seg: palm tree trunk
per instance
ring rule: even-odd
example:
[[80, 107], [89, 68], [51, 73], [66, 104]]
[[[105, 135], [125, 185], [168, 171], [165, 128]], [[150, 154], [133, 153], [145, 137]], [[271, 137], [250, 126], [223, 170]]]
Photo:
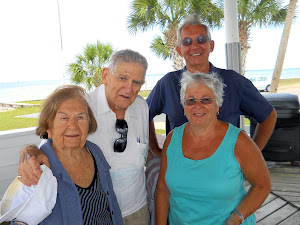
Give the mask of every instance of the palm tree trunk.
[[183, 59], [178, 53], [176, 50], [177, 44], [178, 46], [177, 39], [177, 25], [170, 25], [168, 31], [165, 33], [166, 41], [167, 44], [169, 49], [172, 56], [173, 62], [173, 67], [175, 70], [179, 70], [183, 68], [185, 65]]
[[241, 75], [243, 75], [244, 77], [246, 70], [246, 58], [248, 51], [248, 50], [250, 47], [248, 43], [248, 38], [249, 40], [250, 31], [249, 33], [250, 27], [245, 23], [243, 23], [239, 22], [239, 36], [241, 48]]
[[276, 93], [278, 88], [279, 81], [281, 74], [285, 56], [287, 46], [291, 27], [294, 16], [297, 0], [290, 0], [290, 1], [286, 17], [285, 22], [284, 28], [281, 41], [277, 58], [275, 68], [273, 74], [272, 82], [270, 88], [270, 92], [272, 93]]

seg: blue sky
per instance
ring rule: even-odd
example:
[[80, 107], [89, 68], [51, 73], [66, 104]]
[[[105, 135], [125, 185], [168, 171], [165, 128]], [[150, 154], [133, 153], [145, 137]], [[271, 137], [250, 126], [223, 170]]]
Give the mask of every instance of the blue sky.
[[[62, 32], [63, 50], [61, 52], [60, 43], [59, 25], [56, 0], [0, 0], [0, 55], [1, 69], [0, 82], [43, 80], [56, 80], [60, 79], [65, 70], [65, 65], [73, 61], [76, 55], [82, 52], [87, 43], [94, 43], [98, 40], [104, 43], [110, 43], [114, 49], [121, 49], [128, 48], [138, 51], [148, 59], [149, 65], [148, 74], [164, 74], [172, 70], [172, 61], [159, 58], [149, 49], [151, 41], [156, 35], [160, 34], [160, 30], [156, 29], [134, 35], [129, 34], [126, 28], [127, 17], [130, 11], [130, 1], [122, 0], [60, 0], [60, 5]], [[254, 28], [251, 33], [250, 49], [247, 58], [247, 70], [273, 69], [275, 65], [283, 27], [268, 29]], [[297, 18], [292, 27], [284, 64], [284, 68], [300, 68], [299, 57], [295, 54], [299, 53], [300, 22]], [[209, 60], [216, 66], [225, 68], [225, 30], [221, 29], [212, 32], [212, 37], [215, 41], [215, 49]]]

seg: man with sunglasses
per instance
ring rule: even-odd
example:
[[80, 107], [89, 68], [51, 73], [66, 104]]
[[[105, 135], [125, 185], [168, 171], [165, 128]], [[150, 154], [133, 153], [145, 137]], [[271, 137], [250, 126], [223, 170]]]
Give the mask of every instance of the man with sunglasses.
[[273, 107], [257, 90], [248, 79], [233, 71], [217, 68], [209, 62], [209, 55], [214, 49], [214, 42], [211, 37], [208, 27], [200, 22], [200, 18], [196, 15], [192, 15], [184, 19], [183, 23], [178, 30], [178, 45], [176, 49], [180, 56], [184, 57], [187, 65], [181, 70], [168, 73], [159, 81], [151, 92], [147, 100], [149, 108], [150, 129], [149, 144], [151, 149], [154, 154], [159, 156], [161, 151], [157, 142], [153, 120], [154, 117], [162, 113], [166, 113], [166, 135], [173, 129], [187, 122], [183, 108], [180, 102], [180, 82], [183, 71], [208, 73], [215, 72], [219, 74], [226, 86], [225, 89], [224, 103], [219, 112], [218, 119], [232, 124], [239, 127], [240, 123], [240, 115], [247, 115], [253, 117], [258, 123], [253, 139], [260, 149], [262, 150], [272, 133], [275, 126], [277, 114]]
[[[186, 66], [181, 70], [170, 72], [158, 81], [156, 85], [146, 100], [149, 107], [149, 143], [152, 154], [156, 156], [160, 156], [162, 150], [158, 145], [153, 118], [162, 113], [166, 114], [166, 135], [176, 127], [178, 127], [187, 122], [180, 100], [180, 81], [184, 71], [208, 73], [216, 72], [222, 79], [226, 86], [224, 89], [225, 95], [223, 104], [219, 111], [217, 119], [230, 123], [238, 127], [240, 126], [240, 115], [247, 115], [252, 117], [258, 121], [253, 140], [262, 151], [272, 133], [275, 126], [277, 115], [273, 107], [258, 91], [249, 80], [237, 73], [231, 70], [219, 69], [209, 62], [209, 55], [214, 49], [214, 42], [211, 38], [210, 32], [207, 26], [203, 24], [197, 15], [191, 15], [184, 20], [182, 25], [178, 28], [178, 45], [176, 49], [180, 56], [184, 58], [186, 62]], [[154, 157], [148, 164], [146, 172], [147, 177], [147, 181], [153, 181], [147, 183], [147, 189], [152, 195], [149, 206], [149, 210], [151, 215], [151, 223], [154, 224], [155, 218], [155, 212], [154, 208], [155, 202], [156, 184], [160, 163], [159, 157]], [[211, 99], [201, 99], [201, 104], [209, 104]], [[195, 104], [196, 102], [191, 100], [188, 104]]]
[[[102, 74], [104, 84], [99, 86], [93, 91], [87, 95], [87, 100], [92, 110], [98, 125], [97, 131], [91, 135], [89, 135], [87, 139], [97, 144], [103, 152], [106, 159], [111, 167], [110, 172], [113, 183], [113, 187], [122, 213], [123, 221], [125, 225], [149, 225], [149, 214], [146, 197], [146, 189], [145, 172], [144, 167], [148, 156], [149, 142], [148, 136], [149, 113], [147, 104], [141, 96], [137, 96], [145, 80], [145, 76], [148, 65], [146, 59], [138, 53], [131, 50], [122, 50], [117, 52], [111, 57], [108, 67], [103, 69]], [[22, 176], [21, 181], [27, 185], [36, 184], [40, 176], [39, 163], [47, 163], [47, 157], [41, 154], [39, 150], [31, 151], [27, 148], [22, 151], [30, 160], [19, 159], [22, 163], [19, 165], [18, 174]], [[36, 157], [30, 157], [35, 154], [39, 155]], [[31, 170], [35, 173], [27, 172]]]

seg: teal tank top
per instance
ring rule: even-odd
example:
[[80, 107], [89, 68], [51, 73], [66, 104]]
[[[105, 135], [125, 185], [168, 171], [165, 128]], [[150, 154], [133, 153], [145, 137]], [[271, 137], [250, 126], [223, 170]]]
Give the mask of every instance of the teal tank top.
[[[167, 168], [165, 176], [166, 183], [170, 191], [170, 196], [169, 200], [170, 204], [169, 219], [172, 225], [224, 225], [232, 212], [247, 192], [244, 186], [244, 176], [238, 163], [234, 155], [234, 148], [240, 129], [230, 124], [228, 128], [225, 136], [220, 145], [214, 154], [208, 158], [201, 160], [192, 160], [184, 157], [182, 150], [182, 138], [184, 129], [186, 124], [174, 129], [171, 141], [167, 150]], [[256, 224], [256, 219], [253, 213], [245, 221], [242, 225], [251, 225]]]

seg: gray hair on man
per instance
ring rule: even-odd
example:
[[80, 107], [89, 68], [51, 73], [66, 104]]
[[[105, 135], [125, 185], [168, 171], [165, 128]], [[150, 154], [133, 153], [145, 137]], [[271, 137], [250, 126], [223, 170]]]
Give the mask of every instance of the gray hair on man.
[[200, 25], [204, 27], [206, 31], [209, 41], [211, 41], [211, 34], [208, 26], [202, 23], [201, 19], [200, 18], [197, 14], [192, 14], [192, 15], [185, 17], [185, 18], [181, 25], [179, 26], [177, 35], [178, 41], [178, 45], [181, 46], [181, 32], [184, 27], [188, 25]]
[[115, 72], [117, 66], [119, 62], [134, 63], [139, 63], [145, 70], [145, 74], [148, 67], [148, 64], [146, 58], [139, 53], [129, 49], [124, 49], [126, 50], [121, 50], [114, 53], [111, 57], [109, 61], [108, 68], [111, 72]]
[[201, 83], [208, 87], [214, 94], [216, 101], [216, 105], [221, 108], [223, 101], [224, 91], [224, 87], [226, 86], [223, 82], [221, 78], [217, 73], [213, 73], [207, 74], [199, 72], [193, 73], [186, 71], [185, 71], [182, 76], [180, 83], [181, 83], [180, 97], [181, 103], [184, 107], [184, 103], [186, 94], [187, 87], [191, 85], [195, 87], [199, 86]]

